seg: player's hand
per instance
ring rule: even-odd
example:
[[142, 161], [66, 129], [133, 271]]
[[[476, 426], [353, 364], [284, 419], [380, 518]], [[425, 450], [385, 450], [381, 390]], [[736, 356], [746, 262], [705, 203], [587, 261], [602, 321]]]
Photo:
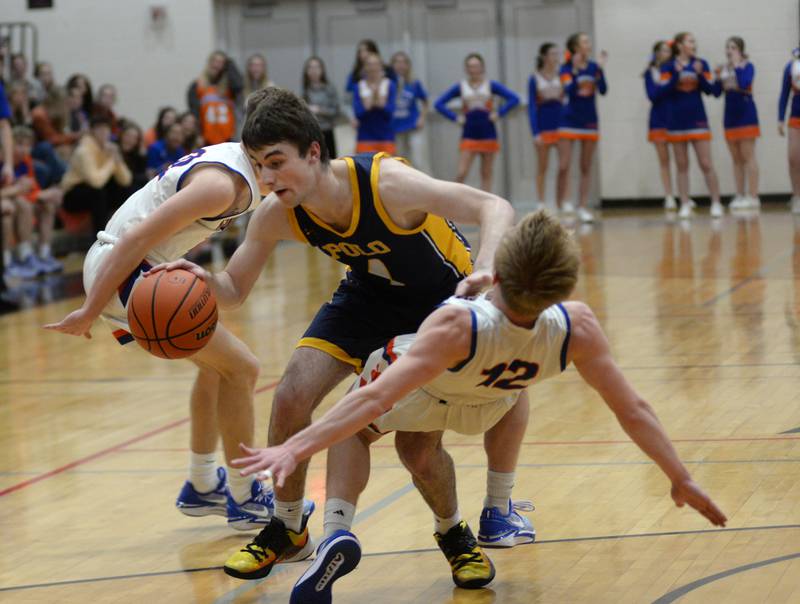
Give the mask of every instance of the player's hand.
[[785, 126], [784, 122], [779, 122], [778, 125], [778, 132], [781, 137], [785, 137]]
[[43, 325], [44, 329], [56, 331], [70, 335], [81, 336], [91, 339], [90, 329], [96, 317], [89, 313], [85, 309], [81, 308], [72, 312], [59, 322]]
[[241, 475], [246, 476], [256, 473], [258, 478], [262, 479], [271, 476], [273, 482], [277, 487], [282, 487], [287, 479], [296, 469], [298, 462], [294, 455], [283, 445], [265, 448], [251, 448], [240, 443], [239, 447], [248, 456], [232, 460], [231, 464], [235, 467], [241, 468]]
[[157, 265], [142, 274], [144, 278], [161, 271], [169, 271], [181, 269], [188, 271], [195, 275], [204, 281], [209, 282], [213, 280], [212, 274], [196, 264], [182, 258], [173, 262], [163, 263]]
[[713, 525], [724, 527], [728, 519], [725, 515], [702, 489], [693, 480], [690, 479], [672, 484], [671, 495], [677, 506], [682, 507], [687, 504], [696, 510], [710, 521]]
[[491, 270], [477, 270], [459, 282], [456, 288], [455, 295], [461, 297], [470, 297], [478, 295], [484, 290], [491, 286], [493, 282], [493, 275]]

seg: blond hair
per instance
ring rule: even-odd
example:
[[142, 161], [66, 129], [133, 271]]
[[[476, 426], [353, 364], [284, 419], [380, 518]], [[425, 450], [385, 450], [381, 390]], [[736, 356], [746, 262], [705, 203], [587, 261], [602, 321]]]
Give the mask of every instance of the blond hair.
[[577, 244], [555, 217], [543, 210], [527, 215], [504, 236], [495, 255], [495, 270], [504, 301], [512, 311], [525, 316], [537, 316], [546, 308], [567, 298], [576, 284], [580, 262]]

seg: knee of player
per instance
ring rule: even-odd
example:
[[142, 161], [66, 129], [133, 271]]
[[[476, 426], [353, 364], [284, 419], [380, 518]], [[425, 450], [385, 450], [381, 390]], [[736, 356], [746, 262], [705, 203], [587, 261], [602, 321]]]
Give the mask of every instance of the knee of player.
[[395, 446], [399, 457], [406, 468], [416, 474], [423, 475], [427, 473], [431, 468], [432, 450], [427, 447], [422, 447], [417, 443], [410, 439], [402, 439], [399, 434], [395, 440]]
[[291, 425], [310, 422], [312, 408], [311, 399], [306, 389], [292, 380], [284, 378], [277, 387], [273, 401], [273, 419], [281, 424]]

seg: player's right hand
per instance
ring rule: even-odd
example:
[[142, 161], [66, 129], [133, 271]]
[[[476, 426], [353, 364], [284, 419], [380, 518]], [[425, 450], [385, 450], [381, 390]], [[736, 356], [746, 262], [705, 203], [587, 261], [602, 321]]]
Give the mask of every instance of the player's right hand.
[[66, 316], [62, 321], [55, 323], [47, 324], [42, 327], [45, 329], [56, 331], [70, 335], [81, 336], [91, 339], [90, 329], [94, 321], [95, 317], [82, 308], [80, 308]]
[[155, 273], [162, 271], [169, 271], [181, 269], [188, 271], [204, 281], [209, 282], [214, 279], [213, 278], [212, 274], [196, 264], [182, 258], [173, 262], [163, 263], [157, 265], [142, 274], [143, 277], [147, 277]]
[[266, 448], [252, 448], [240, 443], [240, 449], [248, 456], [231, 460], [231, 465], [241, 468], [241, 476], [256, 474], [258, 479], [262, 479], [266, 476], [271, 476], [274, 484], [279, 487], [283, 486], [287, 477], [295, 471], [298, 461], [284, 444]]
[[693, 480], [689, 479], [673, 483], [671, 491], [671, 495], [677, 507], [683, 507], [686, 503], [696, 510], [710, 521], [713, 525], [724, 527], [727, 521], [727, 517], [701, 488]]

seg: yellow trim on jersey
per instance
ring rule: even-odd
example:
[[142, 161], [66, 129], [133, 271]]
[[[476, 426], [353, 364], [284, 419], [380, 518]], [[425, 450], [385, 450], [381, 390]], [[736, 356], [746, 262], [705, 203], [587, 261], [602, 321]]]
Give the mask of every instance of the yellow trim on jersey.
[[313, 213], [307, 209], [303, 208], [309, 217], [318, 225], [343, 238], [347, 238], [353, 235], [358, 225], [360, 217], [360, 209], [361, 201], [355, 164], [351, 157], [343, 157], [348, 167], [352, 192], [352, 199], [353, 205], [350, 225], [345, 232], [339, 232], [330, 225], [320, 219]]
[[323, 339], [310, 337], [302, 337], [299, 341], [295, 348], [308, 347], [320, 350], [328, 354], [341, 361], [353, 366], [356, 373], [361, 373], [363, 366], [361, 360], [354, 358], [349, 355], [342, 349], [336, 345]]
[[429, 215], [424, 224], [424, 231], [445, 259], [447, 263], [454, 267], [460, 274], [467, 275], [471, 273], [473, 268], [470, 252], [466, 246], [455, 233], [444, 218], [434, 215]]
[[307, 238], [301, 229], [295, 213], [294, 209], [286, 209], [287, 217], [290, 225], [296, 236], [298, 237], [299, 241], [310, 244]]
[[374, 155], [370, 172], [370, 180], [375, 209], [385, 226], [393, 233], [399, 235], [407, 235], [416, 234], [422, 231], [425, 227], [430, 215], [426, 215], [426, 219], [417, 227], [413, 229], [405, 229], [399, 226], [391, 219], [382, 202], [379, 192], [379, 183], [380, 161], [385, 158], [389, 158], [396, 159], [410, 165], [408, 161], [401, 157], [393, 157], [385, 152], [381, 152]]

